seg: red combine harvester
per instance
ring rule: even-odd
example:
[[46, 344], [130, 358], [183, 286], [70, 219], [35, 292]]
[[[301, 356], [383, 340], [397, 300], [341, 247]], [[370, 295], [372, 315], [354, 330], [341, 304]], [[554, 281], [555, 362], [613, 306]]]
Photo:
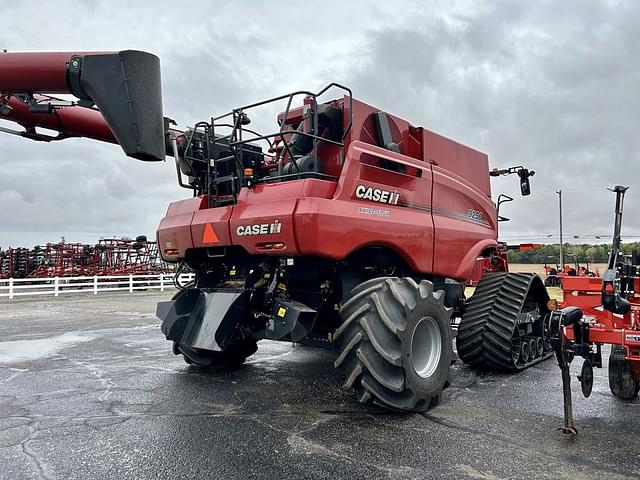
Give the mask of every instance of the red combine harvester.
[[553, 312], [548, 319], [548, 328], [552, 336], [552, 345], [562, 372], [565, 420], [563, 431], [569, 433], [577, 433], [572, 412], [569, 367], [575, 356], [582, 356], [584, 360], [579, 378], [584, 397], [590, 397], [593, 384], [593, 366], [602, 368], [602, 346], [608, 344], [612, 346], [608, 366], [609, 385], [613, 396], [626, 400], [637, 397], [640, 387], [640, 252], [635, 252], [631, 255], [622, 255], [620, 249], [623, 206], [626, 187], [616, 186], [612, 191], [616, 193], [615, 217], [613, 241], [607, 268], [602, 277], [563, 277], [562, 284], [564, 298], [563, 309]]
[[[283, 340], [338, 349], [335, 365], [345, 372], [345, 387], [354, 389], [360, 402], [373, 402], [391, 409], [421, 411], [436, 403], [448, 385], [453, 357], [451, 319], [458, 316], [457, 352], [464, 361], [479, 368], [522, 369], [551, 355], [544, 319], [549, 313], [549, 297], [539, 276], [507, 272], [503, 249], [497, 241], [498, 211], [491, 199], [487, 155], [354, 99], [349, 89], [334, 83], [317, 93], [301, 91], [237, 108], [183, 131], [170, 128], [171, 120], [162, 117], [159, 60], [145, 52], [127, 51], [115, 53], [0, 53], [0, 116], [23, 126], [23, 130], [2, 129], [34, 140], [53, 141], [77, 135], [120, 144], [127, 155], [145, 161], [164, 160], [166, 155], [174, 156], [179, 184], [192, 192], [192, 197], [170, 205], [156, 232], [162, 259], [196, 271], [196, 280], [157, 307], [163, 333], [188, 363], [204, 366], [236, 366], [256, 351], [259, 339]], [[261, 108], [271, 109], [275, 101], [283, 104], [275, 130], [263, 134], [249, 128], [250, 116]], [[474, 295], [466, 301], [463, 288], [478, 260], [484, 273]], [[529, 194], [529, 170], [515, 166], [490, 175], [519, 174], [522, 193]], [[80, 102], [64, 102], [47, 95], [71, 92]], [[55, 136], [40, 134], [39, 125], [60, 132]], [[323, 101], [331, 93], [339, 95]]]

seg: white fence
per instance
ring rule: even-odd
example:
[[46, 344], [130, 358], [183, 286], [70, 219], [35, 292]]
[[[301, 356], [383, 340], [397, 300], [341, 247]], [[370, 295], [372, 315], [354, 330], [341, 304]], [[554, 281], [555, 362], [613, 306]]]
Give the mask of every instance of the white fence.
[[[167, 288], [174, 288], [174, 274], [156, 274], [154, 275], [121, 275], [77, 277], [30, 278], [22, 279], [0, 279], [0, 298], [8, 297], [10, 299], [21, 296], [51, 295], [56, 296], [73, 293], [92, 293], [96, 295], [101, 292], [114, 291], [127, 291], [131, 293], [136, 291], [157, 289], [163, 291]], [[194, 273], [180, 275], [179, 284], [183, 285], [194, 279]]]

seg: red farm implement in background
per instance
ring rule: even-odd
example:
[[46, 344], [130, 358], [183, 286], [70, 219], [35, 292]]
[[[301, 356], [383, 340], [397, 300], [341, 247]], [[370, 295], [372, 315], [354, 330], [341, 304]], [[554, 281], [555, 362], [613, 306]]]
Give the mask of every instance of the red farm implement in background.
[[95, 265], [97, 261], [94, 249], [89, 245], [74, 243], [60, 242], [55, 244], [49, 243], [43, 247], [37, 246], [30, 250], [30, 255], [37, 266], [33, 271], [29, 273], [28, 277], [33, 278], [53, 277], [76, 276], [84, 276], [93, 275]]
[[627, 400], [637, 397], [640, 387], [640, 255], [637, 251], [630, 255], [622, 255], [620, 251], [623, 204], [626, 187], [617, 186], [613, 190], [616, 194], [615, 218], [613, 244], [607, 268], [602, 277], [565, 276], [562, 280], [564, 299], [561, 310], [551, 313], [547, 326], [553, 333], [552, 343], [562, 374], [565, 409], [564, 433], [576, 433], [572, 412], [569, 366], [575, 356], [582, 356], [584, 361], [579, 379], [584, 397], [590, 396], [593, 384], [593, 367], [602, 367], [602, 345], [611, 345], [608, 367], [609, 384], [611, 392], [616, 397]]
[[134, 240], [130, 239], [104, 238], [100, 239], [94, 248], [98, 255], [98, 259], [96, 267], [96, 274], [103, 275], [139, 274], [167, 273], [173, 270], [160, 258], [156, 242], [148, 242], [145, 236], [139, 236]]
[[[574, 256], [574, 264], [565, 264], [563, 268], [560, 268], [559, 264], [554, 265], [545, 263], [544, 267], [545, 273], [545, 286], [561, 287], [563, 283], [564, 279], [579, 277], [595, 277], [599, 275], [599, 272], [591, 270], [591, 263], [588, 258], [582, 266], [578, 256]], [[564, 255], [568, 257], [572, 255]], [[549, 258], [554, 258], [550, 256]]]
[[31, 272], [37, 268], [37, 265], [34, 261], [29, 249], [25, 248], [10, 248], [6, 250], [0, 250], [0, 278], [27, 278]]
[[169, 273], [175, 271], [173, 267], [162, 260], [159, 255], [156, 242], [147, 241], [146, 236], [139, 236], [135, 240], [128, 238], [102, 238], [94, 245], [68, 242], [48, 243], [44, 246], [38, 245], [32, 248], [10, 248], [6, 250], [0, 250], [0, 278], [37, 278], [70, 277], [103, 275], [144, 274]]

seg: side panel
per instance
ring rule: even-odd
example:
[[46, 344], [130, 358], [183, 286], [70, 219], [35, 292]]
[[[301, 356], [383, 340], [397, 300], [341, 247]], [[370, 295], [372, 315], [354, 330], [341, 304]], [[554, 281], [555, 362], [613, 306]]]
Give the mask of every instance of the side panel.
[[434, 274], [450, 277], [463, 281], [469, 278], [477, 258], [485, 248], [497, 247], [497, 225], [494, 204], [487, 196], [465, 180], [434, 164], [433, 169], [434, 188], [433, 193], [433, 217], [435, 228], [434, 263]]
[[231, 238], [229, 228], [229, 223], [234, 207], [230, 206], [207, 209], [206, 207], [194, 213], [191, 227], [191, 233], [194, 248], [205, 247], [211, 247], [231, 245]]
[[[258, 202], [234, 206], [233, 215], [229, 223], [232, 243], [244, 247], [249, 253], [275, 253], [283, 255], [294, 255], [299, 253], [294, 232], [293, 219], [296, 204], [296, 200], [291, 199], [282, 201]], [[273, 244], [281, 244], [275, 248]]]
[[[320, 255], [334, 259], [342, 259], [355, 250], [370, 245], [387, 246], [402, 255], [413, 269], [426, 273], [431, 273], [433, 256], [433, 227], [430, 205], [432, 179], [430, 166], [420, 161], [357, 140], [350, 147], [334, 199], [329, 200], [309, 198], [299, 200], [295, 216], [295, 227], [301, 255]], [[382, 159], [411, 168], [418, 173], [414, 175], [403, 174], [376, 166], [368, 162], [373, 159]]]
[[294, 230], [294, 215], [297, 201], [310, 197], [330, 198], [336, 189], [336, 181], [313, 179], [303, 179], [267, 184], [258, 184], [251, 188], [242, 188], [229, 225], [230, 235], [230, 243], [244, 247], [249, 253], [260, 253], [284, 255], [294, 255], [300, 253]]
[[432, 268], [432, 230], [429, 213], [396, 206], [378, 206], [369, 202], [364, 202], [337, 200], [307, 199], [299, 200], [294, 222], [296, 234], [299, 239], [300, 254], [318, 256], [339, 260], [344, 258], [358, 249], [369, 245], [386, 246], [400, 254], [407, 262], [412, 269], [429, 274]]
[[161, 256], [165, 261], [174, 262], [183, 257], [186, 250], [193, 247], [193, 241], [190, 231], [190, 226], [195, 213], [200, 209], [204, 200], [203, 197], [196, 197], [171, 203], [168, 208], [166, 215], [161, 221], [157, 231], [157, 236], [158, 246]]
[[458, 178], [465, 179], [468, 184], [473, 186], [473, 189], [484, 194], [487, 198], [491, 197], [489, 170], [487, 155], [436, 133], [422, 129], [423, 147], [423, 158], [433, 163]]
[[275, 201], [294, 200], [305, 197], [310, 197], [331, 198], [336, 188], [336, 181], [313, 179], [303, 179], [272, 183], [259, 183], [250, 188], [242, 188], [238, 197], [238, 205], [253, 204]]

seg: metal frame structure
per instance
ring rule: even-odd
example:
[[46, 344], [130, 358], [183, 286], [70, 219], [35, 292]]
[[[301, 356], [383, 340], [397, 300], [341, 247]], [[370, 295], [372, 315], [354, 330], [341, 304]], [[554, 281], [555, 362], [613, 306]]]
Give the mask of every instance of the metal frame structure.
[[160, 257], [156, 242], [147, 240], [143, 235], [136, 239], [124, 238], [102, 238], [94, 245], [67, 242], [49, 243], [43, 246], [38, 245], [32, 248], [10, 248], [0, 251], [0, 279], [44, 278], [100, 275], [155, 274], [175, 272], [175, 267], [163, 261]]
[[583, 357], [584, 361], [579, 379], [584, 397], [590, 396], [593, 383], [593, 367], [602, 367], [602, 345], [612, 345], [612, 354], [609, 361], [609, 383], [613, 394], [623, 399], [630, 399], [636, 396], [640, 388], [640, 256], [637, 252], [630, 256], [622, 255], [620, 250], [623, 204], [627, 187], [617, 186], [612, 191], [616, 193], [616, 200], [613, 242], [607, 269], [601, 277], [562, 277], [562, 284], [564, 299], [561, 310], [552, 313], [548, 320], [548, 327], [554, 334], [552, 342], [562, 373], [565, 417], [563, 432], [575, 434], [577, 430], [573, 417], [570, 383], [569, 366], [575, 356]]

